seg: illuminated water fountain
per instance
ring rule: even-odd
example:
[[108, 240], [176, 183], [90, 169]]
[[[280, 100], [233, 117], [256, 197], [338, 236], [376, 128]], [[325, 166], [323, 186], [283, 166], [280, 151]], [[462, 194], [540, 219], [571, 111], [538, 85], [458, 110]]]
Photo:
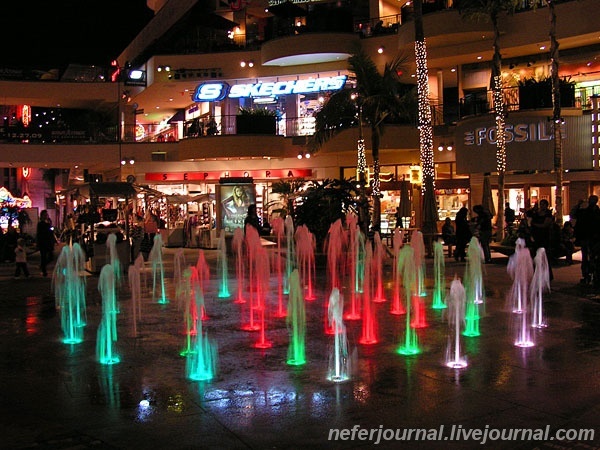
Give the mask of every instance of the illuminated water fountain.
[[441, 241], [437, 240], [433, 242], [434, 260], [434, 284], [432, 308], [435, 309], [444, 309], [448, 307], [444, 301], [446, 295], [445, 266], [445, 261], [443, 245]]
[[480, 336], [480, 330], [479, 323], [481, 315], [480, 311], [480, 307], [483, 302], [483, 282], [482, 277], [483, 251], [476, 236], [470, 241], [467, 253], [467, 261], [464, 278], [465, 282], [466, 301], [465, 312], [465, 328], [463, 332], [463, 336], [474, 337]]
[[516, 334], [515, 345], [519, 347], [530, 347], [535, 345], [531, 334], [530, 319], [532, 314], [528, 299], [529, 287], [532, 281], [533, 273], [533, 262], [529, 249], [525, 247], [525, 243], [523, 239], [517, 239], [515, 252], [509, 259], [507, 270], [509, 274], [513, 279], [513, 283], [509, 295], [509, 300], [513, 308], [515, 326]]
[[532, 305], [533, 309], [532, 314], [532, 326], [536, 328], [544, 328], [548, 326], [543, 307], [543, 293], [551, 291], [550, 279], [550, 275], [546, 253], [544, 248], [540, 247], [537, 251], [534, 260], [534, 272], [531, 285], [531, 289]]
[[420, 296], [425, 297], [427, 294], [425, 286], [426, 269], [425, 258], [425, 248], [423, 235], [419, 230], [414, 230], [411, 234], [410, 246], [414, 249], [414, 260], [416, 268], [416, 293]]
[[110, 233], [107, 237], [106, 243], [107, 249], [109, 256], [110, 265], [112, 266], [115, 273], [115, 282], [118, 289], [120, 285], [122, 276], [122, 269], [117, 249], [117, 237], [115, 233]]
[[232, 241], [232, 247], [234, 254], [235, 252], [236, 268], [237, 293], [235, 302], [233, 303], [242, 304], [246, 302], [243, 295], [244, 289], [244, 279], [245, 277], [243, 253], [245, 240], [243, 228], [236, 228], [234, 231]]
[[315, 254], [316, 242], [313, 232], [312, 234], [306, 225], [301, 225], [296, 228], [295, 235], [295, 243], [297, 262], [301, 286], [305, 286], [306, 288], [305, 300], [311, 301], [316, 299], [313, 288], [315, 273]]
[[[201, 248], [198, 252], [198, 257], [195, 268], [196, 272], [192, 272], [192, 282], [197, 282], [199, 286], [196, 290], [198, 292], [202, 292], [202, 296], [210, 278], [210, 269], [205, 257], [204, 251]], [[207, 314], [204, 299], [201, 303], [201, 307], [198, 311], [202, 320], [207, 320], [208, 316]]]
[[[346, 234], [341, 219], [338, 219], [330, 225], [326, 239], [325, 246], [325, 251], [327, 255], [327, 292], [331, 293], [333, 289], [337, 288], [338, 290], [342, 289], [344, 269], [346, 242]], [[328, 305], [325, 301], [324, 322], [325, 334], [333, 334], [333, 329], [329, 326], [328, 311]]]
[[54, 268], [53, 281], [56, 305], [60, 312], [61, 326], [64, 335], [63, 342], [69, 344], [75, 344], [83, 341], [84, 329], [87, 322], [86, 313], [86, 285], [84, 272], [85, 268], [85, 255], [80, 245], [76, 243], [62, 248]]
[[185, 302], [183, 288], [184, 285], [183, 280], [183, 273], [187, 268], [185, 256], [183, 248], [177, 248], [174, 254], [173, 261], [173, 284], [175, 288], [175, 300], [177, 304], [178, 310], [182, 309]]
[[398, 268], [398, 263], [401, 249], [403, 245], [404, 233], [400, 228], [396, 228], [393, 233], [392, 241], [393, 245], [393, 274], [392, 274], [394, 286], [393, 293], [393, 299], [390, 313], [396, 315], [403, 315], [406, 311], [401, 301], [402, 293], [402, 275]]
[[524, 299], [528, 296], [530, 283], [533, 276], [534, 269], [530, 251], [526, 246], [524, 239], [520, 238], [516, 240], [515, 251], [510, 257], [507, 266], [507, 272], [513, 280], [512, 285], [507, 297], [510, 310], [515, 313], [521, 313], [523, 310], [523, 305]]
[[120, 362], [120, 358], [116, 351], [116, 344], [118, 339], [117, 332], [117, 320], [116, 305], [117, 301], [116, 294], [116, 283], [114, 269], [110, 264], [106, 264], [101, 270], [98, 283], [98, 287], [102, 300], [102, 314], [101, 321], [98, 327], [96, 345], [96, 356], [98, 361], [102, 364], [115, 364]]
[[[241, 329], [248, 331], [257, 331], [261, 329], [260, 325], [256, 316], [261, 308], [260, 301], [259, 284], [262, 282], [260, 269], [262, 261], [258, 258], [262, 248], [259, 235], [255, 228], [247, 225], [245, 233], [245, 246], [247, 250], [248, 277], [247, 292], [249, 296], [248, 301], [242, 304], [242, 320]], [[247, 314], [247, 320], [243, 317]]]
[[401, 250], [399, 254], [397, 271], [402, 274], [402, 281], [405, 293], [406, 315], [406, 319], [404, 336], [404, 340], [397, 350], [398, 353], [406, 356], [415, 355], [421, 353], [418, 341], [418, 336], [415, 329], [411, 325], [411, 318], [413, 307], [412, 297], [419, 297], [416, 284], [417, 270], [415, 263], [414, 249], [410, 246], [406, 244]]
[[328, 314], [331, 328], [333, 329], [334, 343], [330, 354], [329, 363], [328, 380], [335, 382], [342, 382], [350, 379], [351, 369], [351, 358], [349, 358], [347, 337], [346, 330], [342, 317], [343, 313], [343, 300], [338, 289], [334, 288], [331, 293], [328, 303]]
[[447, 316], [450, 330], [446, 355], [446, 365], [451, 368], [463, 368], [467, 366], [466, 358], [462, 355], [461, 346], [461, 328], [464, 324], [464, 320], [466, 297], [466, 293], [461, 281], [455, 278], [451, 283], [448, 301], [449, 307]]
[[292, 272], [296, 267], [295, 241], [294, 240], [295, 233], [293, 221], [292, 217], [289, 214], [284, 221], [284, 225], [286, 237], [286, 267], [284, 279], [284, 294], [289, 294], [289, 278]]
[[302, 285], [300, 279], [298, 270], [297, 269], [292, 272], [289, 280], [290, 288], [287, 310], [287, 324], [290, 335], [290, 342], [288, 347], [287, 360], [287, 364], [292, 365], [302, 365], [306, 363], [305, 347], [306, 329], [306, 316]]
[[[186, 374], [187, 378], [195, 381], [211, 380], [216, 375], [218, 354], [217, 349], [217, 345], [210, 340], [207, 333], [203, 329], [202, 317], [198, 314], [187, 316], [187, 320], [193, 320], [194, 324], [191, 328], [196, 330], [195, 334], [188, 334], [190, 341], [189, 350], [186, 354]], [[186, 290], [189, 294], [189, 304], [195, 304], [195, 312], [203, 309], [204, 297], [196, 268], [192, 267], [186, 275], [189, 273], [189, 283], [190, 288]]]
[[350, 276], [349, 285], [351, 297], [349, 310], [344, 316], [346, 320], [356, 320], [360, 319], [359, 295], [362, 291], [364, 272], [364, 236], [357, 223], [357, 219], [355, 215], [350, 216], [349, 231], [348, 260], [350, 268]]
[[385, 256], [385, 251], [383, 243], [378, 232], [375, 232], [373, 241], [374, 243], [373, 258], [372, 262], [373, 266], [374, 296], [374, 301], [378, 303], [387, 301], [386, 300], [384, 292], [383, 275], [383, 263]]
[[[152, 266], [153, 278], [153, 287], [152, 291], [153, 299], [160, 304], [168, 304], [169, 302], [166, 293], [164, 268], [163, 255], [163, 241], [160, 233], [157, 233], [154, 237], [153, 245], [148, 258]], [[160, 284], [160, 293], [157, 295], [157, 284]]]
[[282, 257], [282, 240], [285, 234], [285, 227], [283, 218], [277, 217], [272, 219], [272, 229], [275, 236], [276, 236], [277, 246], [276, 252], [274, 258], [273, 265], [275, 268], [277, 279], [278, 307], [275, 316], [278, 317], [286, 317], [286, 313], [283, 300], [283, 280]]
[[225, 235], [224, 231], [221, 231], [217, 247], [217, 270], [220, 277], [220, 282], [218, 294], [219, 298], [230, 298], [228, 275], [228, 262]]
[[365, 275], [363, 293], [362, 327], [362, 331], [359, 343], [367, 345], [375, 344], [378, 342], [376, 313], [371, 294], [373, 290], [372, 277], [373, 270], [372, 263], [372, 250], [370, 244], [366, 247], [365, 270]]
[[259, 315], [259, 337], [254, 346], [256, 348], [264, 349], [272, 347], [272, 342], [267, 339], [266, 334], [267, 295], [269, 288], [270, 269], [266, 250], [260, 244], [257, 248], [256, 260], [261, 262], [257, 265], [256, 276], [257, 283], [256, 284], [257, 295], [256, 300], [257, 301], [256, 310]]
[[412, 314], [411, 327], [416, 328], [426, 328], [428, 325], [426, 319], [425, 303], [424, 298], [427, 295], [425, 287], [426, 266], [425, 261], [425, 247], [422, 233], [418, 230], [414, 230], [411, 235], [410, 245], [413, 249], [413, 260], [415, 268], [415, 282], [411, 297], [412, 307]]

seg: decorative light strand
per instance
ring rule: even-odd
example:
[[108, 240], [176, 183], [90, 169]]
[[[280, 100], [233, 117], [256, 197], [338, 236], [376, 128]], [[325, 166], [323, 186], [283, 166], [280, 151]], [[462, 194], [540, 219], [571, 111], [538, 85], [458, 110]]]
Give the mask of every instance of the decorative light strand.
[[380, 184], [380, 166], [378, 158], [377, 160], [374, 160], [373, 165], [373, 179], [372, 188], [373, 196], [375, 197], [379, 197], [381, 193]]
[[433, 141], [433, 133], [429, 93], [427, 58], [426, 43], [424, 39], [423, 42], [415, 41], [415, 48], [417, 75], [418, 111], [420, 146], [420, 161], [422, 169], [423, 179], [423, 186], [422, 193], [424, 194], [430, 180], [435, 188], [434, 179], [435, 173], [434, 164]]
[[359, 176], [359, 181], [363, 182], [365, 178], [366, 166], [365, 145], [365, 141], [363, 138], [359, 138], [358, 141], [357, 169]]
[[502, 83], [501, 76], [494, 76], [494, 82], [493, 97], [496, 126], [496, 153], [497, 171], [502, 174], [506, 168], [506, 152], [505, 129], [505, 123], [504, 104], [502, 94]]

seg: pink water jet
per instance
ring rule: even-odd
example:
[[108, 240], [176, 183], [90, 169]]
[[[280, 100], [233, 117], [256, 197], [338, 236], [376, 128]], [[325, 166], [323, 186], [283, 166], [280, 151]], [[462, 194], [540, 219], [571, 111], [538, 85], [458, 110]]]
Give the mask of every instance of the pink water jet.
[[515, 313], [519, 313], [523, 312], [524, 308], [523, 304], [528, 295], [529, 288], [534, 271], [533, 266], [533, 262], [530, 251], [525, 245], [525, 241], [520, 238], [516, 240], [515, 251], [510, 257], [507, 266], [507, 272], [513, 280], [512, 285], [507, 297], [510, 310]]
[[348, 262], [350, 269], [350, 278], [349, 282], [351, 298], [350, 299], [350, 307], [348, 312], [343, 316], [347, 320], [356, 320], [360, 319], [359, 292], [359, 284], [362, 289], [362, 282], [358, 283], [360, 277], [361, 281], [364, 275], [364, 264], [359, 263], [360, 255], [364, 255], [364, 235], [357, 223], [357, 218], [354, 214], [348, 217], [351, 218], [349, 225], [349, 251], [347, 252]]
[[286, 317], [287, 313], [284, 306], [283, 295], [283, 280], [281, 243], [285, 233], [285, 226], [283, 218], [277, 217], [272, 219], [271, 223], [273, 232], [276, 237], [277, 245], [276, 251], [273, 258], [273, 265], [276, 271], [277, 277], [278, 308], [274, 316], [281, 318]]
[[[201, 248], [198, 253], [198, 257], [195, 268], [196, 268], [196, 278], [192, 277], [192, 282], [196, 282], [196, 279], [199, 286], [198, 289], [204, 292], [209, 281], [210, 277], [210, 271], [209, 267], [205, 258], [204, 252]], [[207, 315], [204, 301], [203, 300], [201, 311], [201, 320], [208, 320], [208, 315]]]
[[376, 313], [371, 295], [372, 289], [372, 258], [373, 258], [371, 246], [367, 244], [366, 248], [365, 267], [365, 276], [363, 292], [362, 332], [359, 343], [366, 345], [376, 344], [378, 342]]
[[396, 228], [393, 233], [392, 241], [393, 247], [393, 262], [392, 277], [394, 285], [393, 294], [393, 300], [391, 306], [390, 313], [394, 315], [400, 315], [405, 314], [406, 311], [401, 301], [403, 283], [402, 282], [402, 274], [398, 267], [401, 248], [403, 247], [404, 231], [399, 228]]
[[384, 292], [383, 279], [383, 264], [385, 256], [385, 249], [379, 233], [375, 231], [374, 236], [374, 250], [372, 264], [373, 264], [374, 290], [375, 295], [373, 301], [377, 303], [385, 302], [386, 300]]
[[[262, 247], [258, 232], [253, 226], [246, 226], [245, 231], [245, 243], [247, 251], [248, 269], [248, 289], [249, 299], [245, 313], [248, 314], [248, 321], [242, 324], [241, 329], [248, 331], [256, 331], [260, 330], [260, 325], [256, 316], [260, 307], [259, 291], [260, 265], [259, 254]], [[242, 313], [242, 319], [244, 319]]]
[[[331, 224], [328, 233], [325, 244], [327, 259], [327, 269], [329, 292], [336, 288], [341, 291], [342, 287], [345, 249], [346, 245], [346, 234], [341, 219], [337, 219], [334, 223]], [[330, 325], [328, 315], [328, 297], [325, 304], [324, 319], [325, 334], [333, 334], [334, 332]]]
[[270, 270], [267, 253], [263, 246], [256, 247], [256, 260], [262, 262], [256, 266], [256, 287], [257, 293], [255, 310], [258, 314], [259, 324], [259, 337], [254, 346], [256, 348], [264, 349], [272, 347], [272, 342], [267, 339], [266, 334], [267, 296], [269, 289]]
[[531, 284], [531, 301], [533, 309], [532, 314], [532, 326], [536, 328], [545, 328], [548, 324], [544, 313], [543, 304], [543, 293], [551, 291], [550, 278], [550, 273], [545, 248], [541, 247], [537, 251], [534, 260], [534, 272]]
[[446, 365], [451, 368], [457, 369], [466, 367], [467, 363], [466, 358], [462, 355], [461, 346], [461, 328], [464, 324], [466, 296], [465, 290], [460, 280], [455, 277], [451, 285], [447, 303], [448, 307], [448, 317], [449, 329], [448, 344], [446, 354]]
[[236, 266], [237, 294], [236, 299], [233, 303], [242, 304], [246, 302], [243, 295], [244, 289], [244, 280], [245, 276], [244, 265], [244, 259], [243, 255], [245, 238], [243, 228], [236, 228], [234, 231], [232, 241], [232, 249], [235, 254]]
[[423, 235], [420, 231], [414, 230], [411, 235], [410, 244], [414, 251], [414, 259], [416, 270], [417, 279], [416, 280], [416, 295], [425, 296], [427, 295], [425, 287], [426, 268], [425, 261], [425, 248]]
[[315, 256], [316, 240], [313, 233], [312, 234], [306, 225], [301, 225], [296, 228], [295, 235], [295, 242], [297, 265], [300, 277], [301, 285], [306, 287], [306, 292], [303, 298], [307, 301], [312, 301], [316, 299], [313, 288], [315, 273]]

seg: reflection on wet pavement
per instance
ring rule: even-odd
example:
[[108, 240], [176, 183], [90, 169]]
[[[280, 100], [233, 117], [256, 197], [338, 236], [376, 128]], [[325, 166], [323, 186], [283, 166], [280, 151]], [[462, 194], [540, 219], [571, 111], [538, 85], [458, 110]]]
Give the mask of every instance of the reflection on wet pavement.
[[[443, 312], [431, 309], [432, 261], [427, 260], [427, 327], [416, 330], [422, 353], [414, 356], [400, 356], [396, 351], [404, 336], [406, 316], [389, 314], [393, 288], [390, 261], [384, 264], [388, 302], [374, 304], [379, 344], [361, 345], [361, 320], [345, 320], [349, 353], [356, 356], [348, 382], [334, 383], [328, 379], [330, 360], [335, 348], [334, 336], [323, 332], [327, 298], [325, 270], [317, 269], [316, 300], [306, 303], [306, 364], [297, 366], [286, 364], [290, 335], [285, 318], [277, 317], [277, 276], [269, 280], [266, 338], [273, 344], [271, 348], [256, 349], [257, 332], [240, 330], [242, 305], [234, 303], [237, 292], [235, 265], [230, 262], [229, 299], [219, 298], [221, 280], [216, 276], [217, 252], [204, 251], [212, 274], [203, 296], [208, 317], [201, 325], [218, 344], [217, 374], [211, 381], [190, 381], [186, 376], [186, 359], [179, 354], [186, 344], [185, 312], [176, 301], [164, 306], [152, 299], [151, 283], [142, 289], [141, 314], [134, 332], [130, 293], [126, 283], [120, 287], [117, 348], [122, 361], [116, 365], [101, 365], [96, 358], [96, 334], [103, 314], [97, 276], [86, 277], [88, 323], [82, 344], [62, 344], [61, 325], [48, 279], [34, 279], [27, 283], [10, 279], [11, 267], [0, 267], [0, 288], [6, 293], [0, 301], [2, 420], [0, 431], [7, 448], [63, 449], [70, 448], [353, 448], [368, 445], [372, 441], [350, 440], [327, 441], [331, 428], [436, 428], [460, 424], [464, 428], [545, 428], [591, 428], [597, 426], [600, 409], [600, 303], [578, 295], [570, 286], [578, 281], [578, 266], [555, 267], [555, 290], [544, 299], [549, 327], [533, 331], [536, 345], [530, 348], [514, 347], [516, 331], [504, 297], [512, 282], [506, 273], [506, 259], [485, 266], [486, 306], [480, 320], [481, 337], [463, 337], [463, 351], [469, 366], [461, 370], [444, 367], [451, 328]], [[497, 442], [483, 446], [474, 440], [458, 442], [445, 441], [443, 447], [511, 449], [590, 448], [600, 445], [600, 426], [594, 441]], [[172, 280], [174, 249], [165, 249], [165, 289], [169, 298], [176, 298]], [[446, 260], [447, 287], [456, 273], [460, 278], [465, 266]], [[440, 448], [440, 442], [411, 442], [407, 448]], [[186, 249], [186, 261], [195, 261], [199, 250]], [[398, 448], [399, 442], [382, 441], [377, 447]]]

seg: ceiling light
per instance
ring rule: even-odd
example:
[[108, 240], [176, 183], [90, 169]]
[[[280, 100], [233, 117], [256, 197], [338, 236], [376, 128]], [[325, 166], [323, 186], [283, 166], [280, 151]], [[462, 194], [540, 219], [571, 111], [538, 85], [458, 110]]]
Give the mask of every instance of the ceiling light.
[[379, 54], [382, 54], [384, 51], [385, 47], [384, 46], [380, 46], [382, 47], [379, 47], [377, 51], [378, 51]]

